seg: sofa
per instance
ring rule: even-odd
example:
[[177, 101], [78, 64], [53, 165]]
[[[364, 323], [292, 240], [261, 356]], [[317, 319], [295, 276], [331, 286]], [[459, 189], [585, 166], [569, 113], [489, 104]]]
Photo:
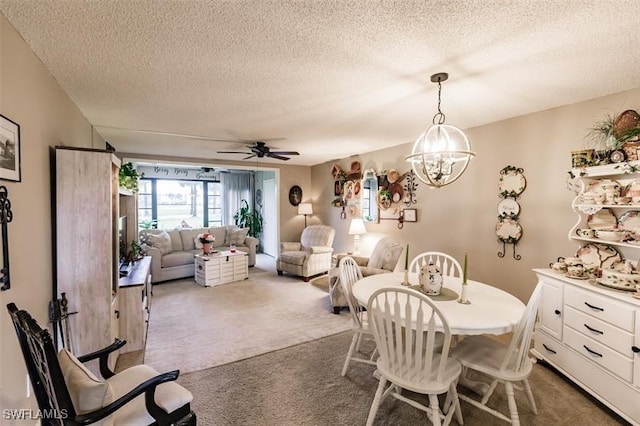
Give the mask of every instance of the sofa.
[[285, 272], [303, 277], [304, 281], [308, 282], [312, 276], [328, 272], [331, 267], [331, 261], [333, 250], [332, 245], [336, 231], [332, 227], [323, 225], [312, 225], [305, 228], [302, 233], [300, 242], [280, 242], [280, 252], [276, 262], [277, 275], [281, 275]]
[[202, 253], [201, 244], [195, 240], [199, 234], [207, 232], [215, 237], [212, 248], [218, 251], [228, 250], [233, 243], [238, 250], [248, 253], [248, 266], [254, 266], [256, 261], [256, 253], [259, 240], [253, 237], [247, 236], [247, 228], [240, 229], [233, 225], [219, 227], [179, 229], [144, 229], [139, 231], [139, 237], [140, 243], [147, 255], [151, 256], [151, 271], [152, 283], [187, 277], [194, 276], [194, 255]]

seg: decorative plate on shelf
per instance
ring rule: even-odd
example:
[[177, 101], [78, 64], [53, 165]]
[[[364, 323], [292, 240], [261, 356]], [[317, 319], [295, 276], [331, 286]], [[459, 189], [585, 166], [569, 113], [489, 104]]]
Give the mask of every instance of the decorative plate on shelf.
[[615, 215], [610, 209], [606, 208], [602, 208], [602, 209], [593, 214], [589, 215], [587, 220], [587, 224], [588, 228], [593, 229], [612, 229], [616, 227], [618, 223], [617, 219]]
[[576, 255], [583, 263], [586, 269], [600, 268], [601, 269], [612, 269], [613, 265], [622, 261], [622, 257], [615, 247], [605, 244], [589, 243], [586, 244], [577, 251]]
[[629, 210], [621, 215], [618, 221], [620, 228], [633, 232], [640, 227], [640, 210]]

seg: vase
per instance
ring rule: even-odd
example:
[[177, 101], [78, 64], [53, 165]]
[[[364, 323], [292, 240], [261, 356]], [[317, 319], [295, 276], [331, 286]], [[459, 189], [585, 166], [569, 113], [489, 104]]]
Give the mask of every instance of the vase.
[[210, 253], [211, 249], [211, 244], [209, 243], [203, 243], [203, 254], [208, 255]]

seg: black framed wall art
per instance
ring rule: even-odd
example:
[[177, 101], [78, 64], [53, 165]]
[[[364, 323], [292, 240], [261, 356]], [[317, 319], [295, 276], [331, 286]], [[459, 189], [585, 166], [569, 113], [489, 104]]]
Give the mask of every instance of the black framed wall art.
[[0, 179], [8, 180], [17, 182], [21, 182], [21, 177], [20, 162], [21, 158], [20, 153], [20, 126], [16, 123], [4, 116], [0, 114]]

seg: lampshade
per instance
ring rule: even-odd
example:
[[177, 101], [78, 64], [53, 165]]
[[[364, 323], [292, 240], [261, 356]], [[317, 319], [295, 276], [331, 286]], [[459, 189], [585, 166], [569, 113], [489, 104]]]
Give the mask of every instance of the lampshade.
[[412, 153], [404, 158], [411, 163], [412, 168], [418, 179], [430, 186], [439, 187], [453, 183], [463, 174], [467, 167], [471, 158], [476, 155], [471, 150], [469, 140], [462, 130], [450, 124], [444, 124], [445, 116], [440, 109], [441, 82], [447, 80], [449, 74], [443, 73], [438, 73], [431, 76], [431, 82], [438, 82], [438, 111], [433, 118], [433, 125], [420, 135], [413, 146]]
[[348, 233], [350, 235], [359, 235], [366, 234], [367, 231], [364, 222], [361, 218], [355, 218], [351, 221]]
[[313, 214], [312, 204], [310, 203], [302, 203], [298, 204], [298, 214], [301, 215], [309, 215]]

